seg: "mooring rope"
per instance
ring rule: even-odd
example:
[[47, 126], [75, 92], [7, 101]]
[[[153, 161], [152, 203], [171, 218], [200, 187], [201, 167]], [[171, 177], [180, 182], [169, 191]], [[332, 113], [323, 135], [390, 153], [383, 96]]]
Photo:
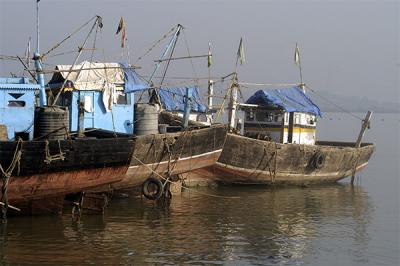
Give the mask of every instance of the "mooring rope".
[[[206, 193], [200, 192], [196, 190], [190, 188], [183, 185], [182, 184], [182, 188], [183, 188], [198, 194], [201, 195], [217, 198], [232, 199], [238, 199], [241, 198], [237, 196], [231, 197], [217, 195]], [[132, 157], [136, 160], [142, 165], [149, 169], [152, 173], [160, 178], [166, 182], [170, 183], [174, 183], [172, 181], [167, 178], [164, 177], [155, 171], [149, 166], [144, 163], [138, 158], [136, 156], [132, 155]]]
[[65, 153], [63, 153], [61, 147], [60, 140], [58, 140], [59, 154], [51, 155], [50, 153], [49, 146], [49, 142], [46, 138], [45, 143], [45, 158], [44, 162], [47, 164], [50, 164], [51, 162], [59, 160], [64, 161], [65, 159]]
[[[0, 171], [2, 182], [2, 186], [1, 191], [2, 195], [0, 201], [2, 216], [2, 220], [5, 221], [6, 219], [7, 209], [10, 207], [8, 201], [8, 194], [7, 196], [9, 182], [12, 175], [12, 174], [17, 166], [18, 166], [18, 173], [19, 175], [20, 167], [20, 161], [22, 154], [22, 144], [23, 142], [21, 138], [18, 138], [18, 140], [16, 146], [11, 163], [10, 164], [7, 169], [8, 170], [4, 170], [4, 169], [0, 163]], [[13, 207], [13, 209], [19, 210], [17, 208]]]

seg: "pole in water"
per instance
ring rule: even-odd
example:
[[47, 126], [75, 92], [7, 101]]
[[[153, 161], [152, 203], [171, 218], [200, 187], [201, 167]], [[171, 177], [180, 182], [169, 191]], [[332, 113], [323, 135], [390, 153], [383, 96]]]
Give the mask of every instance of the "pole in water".
[[[357, 140], [355, 146], [357, 149], [361, 147], [361, 142], [365, 132], [369, 127], [370, 120], [372, 116], [372, 112], [370, 111], [368, 111], [364, 120]], [[351, 178], [351, 184], [354, 184], [355, 175], [356, 171], [357, 165], [353, 166], [355, 167], [354, 172]]]

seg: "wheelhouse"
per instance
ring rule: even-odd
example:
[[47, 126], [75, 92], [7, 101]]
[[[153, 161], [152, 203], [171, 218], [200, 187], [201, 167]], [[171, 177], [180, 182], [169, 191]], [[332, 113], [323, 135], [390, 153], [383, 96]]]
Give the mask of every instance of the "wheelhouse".
[[315, 144], [316, 138], [316, 132], [317, 118], [322, 115], [317, 105], [313, 103], [309, 97], [298, 87], [293, 88], [269, 90], [259, 90], [252, 96], [240, 107], [244, 112], [244, 135], [255, 138], [269, 140], [281, 143], [290, 143], [307, 144], [311, 145]]

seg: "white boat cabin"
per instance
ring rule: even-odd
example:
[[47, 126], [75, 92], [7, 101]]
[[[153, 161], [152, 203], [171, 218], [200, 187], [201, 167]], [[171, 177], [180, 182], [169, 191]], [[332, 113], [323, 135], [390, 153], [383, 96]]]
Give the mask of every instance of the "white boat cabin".
[[302, 89], [298, 87], [293, 88], [269, 90], [262, 90], [258, 91], [247, 100], [246, 104], [240, 105], [245, 114], [244, 119], [244, 135], [255, 138], [269, 140], [281, 143], [292, 143], [312, 145], [316, 142], [316, 131], [317, 119], [321, 114], [318, 106], [314, 104], [308, 96], [303, 93]]

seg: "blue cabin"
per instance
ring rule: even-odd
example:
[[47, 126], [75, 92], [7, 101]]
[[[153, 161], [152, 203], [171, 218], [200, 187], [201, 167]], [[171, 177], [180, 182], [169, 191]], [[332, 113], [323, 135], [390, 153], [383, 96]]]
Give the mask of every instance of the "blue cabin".
[[65, 81], [64, 89], [56, 105], [65, 106], [69, 108], [70, 131], [77, 131], [81, 126], [83, 129], [90, 128], [99, 128], [120, 133], [133, 134], [134, 130], [134, 93], [124, 93], [125, 83], [124, 70], [119, 63], [92, 63], [86, 61], [71, 68], [71, 65], [57, 65], [55, 72], [48, 85], [50, 89], [47, 93], [49, 98], [57, 94]]
[[34, 118], [36, 99], [36, 95], [40, 89], [39, 85], [30, 83], [28, 78], [25, 78], [0, 78], [0, 125], [6, 126], [7, 130], [8, 139], [13, 141], [16, 137], [20, 137], [24, 140], [29, 140], [33, 139], [34, 125]]

